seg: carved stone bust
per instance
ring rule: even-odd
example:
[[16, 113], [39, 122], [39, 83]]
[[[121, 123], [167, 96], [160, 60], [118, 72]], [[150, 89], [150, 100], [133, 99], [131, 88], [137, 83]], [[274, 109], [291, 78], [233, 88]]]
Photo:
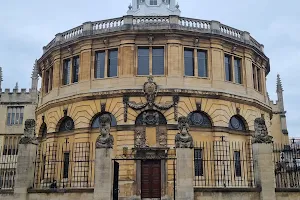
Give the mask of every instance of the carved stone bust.
[[27, 119], [25, 122], [24, 134], [21, 138], [19, 142], [19, 144], [38, 144], [38, 142], [35, 136], [35, 120], [33, 119]]
[[114, 140], [113, 136], [110, 134], [111, 120], [110, 116], [107, 114], [103, 114], [99, 119], [99, 124], [100, 124], [99, 128], [100, 134], [97, 139], [96, 144], [96, 148], [113, 148]]
[[262, 118], [256, 118], [254, 122], [254, 124], [255, 132], [253, 136], [252, 143], [272, 143], [273, 137], [269, 135], [268, 136], [268, 131], [265, 122], [266, 121]]
[[193, 139], [189, 132], [189, 125], [187, 117], [180, 117], [178, 120], [178, 125], [179, 133], [176, 135], [175, 140], [175, 144], [176, 148], [194, 148]]

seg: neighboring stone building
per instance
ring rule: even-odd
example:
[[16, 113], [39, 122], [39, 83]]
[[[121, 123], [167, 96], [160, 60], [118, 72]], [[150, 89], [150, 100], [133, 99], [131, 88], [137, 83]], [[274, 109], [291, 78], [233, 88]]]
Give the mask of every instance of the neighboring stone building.
[[24, 123], [26, 119], [35, 118], [35, 109], [37, 108], [38, 96], [37, 86], [38, 82], [38, 69], [36, 64], [35, 64], [32, 75], [32, 85], [28, 92], [24, 89], [18, 90], [18, 82], [12, 91], [9, 89], [2, 90], [1, 84], [3, 80], [2, 68], [0, 68], [0, 166], [0, 188], [8, 188], [12, 187], [13, 182], [15, 173], [16, 163], [16, 156], [18, 153], [18, 144], [19, 138], [23, 135], [24, 131]]
[[[270, 71], [270, 61], [264, 53], [264, 46], [255, 40], [248, 32], [229, 27], [217, 21], [211, 21], [181, 17], [179, 7], [174, 0], [134, 0], [129, 7], [128, 15], [118, 18], [86, 23], [68, 31], [58, 34], [44, 49], [44, 53], [36, 63], [43, 81], [36, 116], [36, 131], [39, 141], [34, 177], [27, 177], [27, 182], [15, 190], [15, 195], [29, 193], [26, 199], [61, 198], [71, 198], [100, 200], [119, 199], [176, 199], [204, 199], [275, 199], [275, 175], [273, 167], [271, 143], [272, 139], [281, 145], [289, 145], [288, 140], [281, 82], [278, 77], [278, 101], [275, 105], [269, 100], [266, 87], [266, 77]], [[34, 144], [27, 145], [22, 143], [21, 147], [27, 150], [21, 158], [22, 164], [21, 168], [32, 169], [33, 163], [28, 162], [24, 164], [26, 152], [29, 156], [35, 148]], [[287, 183], [282, 177], [282, 173], [277, 173], [277, 181]], [[285, 194], [277, 193], [278, 199], [282, 199]], [[58, 197], [61, 191], [71, 193]], [[273, 154], [280, 155], [282, 149]], [[289, 178], [288, 183], [295, 179]]]

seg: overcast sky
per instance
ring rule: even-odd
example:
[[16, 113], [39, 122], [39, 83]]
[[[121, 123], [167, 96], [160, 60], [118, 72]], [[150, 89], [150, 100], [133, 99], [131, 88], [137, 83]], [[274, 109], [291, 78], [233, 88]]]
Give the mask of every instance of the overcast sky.
[[[288, 129], [291, 137], [300, 137], [298, 130], [300, 119], [299, 115], [300, 103], [296, 103], [300, 100], [300, 70], [298, 58], [300, 61], [300, 10], [299, 12], [300, 2], [297, 0], [290, 0], [286, 1], [278, 0], [248, 0], [244, 1], [236, 0], [212, 0], [208, 1], [198, 0], [178, 0], [182, 12], [182, 16], [210, 20], [216, 20], [238, 29], [248, 31], [256, 40], [265, 45], [265, 53], [270, 58], [271, 64], [271, 71], [268, 77], [268, 89], [271, 99], [276, 99], [276, 76], [278, 72], [281, 76], [284, 88], [285, 105], [287, 112]], [[114, 0], [109, 1], [103, 0], [53, 0], [49, 1], [35, 0], [7, 0], [0, 3], [0, 65], [3, 69], [4, 77], [4, 82], [2, 88], [14, 88], [15, 82], [19, 82], [19, 87], [25, 88], [29, 88], [31, 83], [30, 77], [34, 61], [42, 55], [42, 47], [52, 40], [56, 33], [65, 31], [81, 24], [87, 21], [93, 21], [117, 17], [125, 15], [131, 0]]]

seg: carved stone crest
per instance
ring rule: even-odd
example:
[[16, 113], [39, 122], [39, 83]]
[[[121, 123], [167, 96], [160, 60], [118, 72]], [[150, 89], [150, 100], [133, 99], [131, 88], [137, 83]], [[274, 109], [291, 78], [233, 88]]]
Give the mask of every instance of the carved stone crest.
[[176, 135], [175, 140], [175, 144], [176, 148], [194, 148], [193, 139], [189, 132], [189, 125], [187, 117], [182, 117], [184, 116], [180, 117], [179, 117], [178, 121], [178, 125], [179, 133]]
[[151, 110], [155, 108], [161, 110], [167, 110], [173, 107], [174, 107], [174, 117], [176, 121], [177, 119], [178, 111], [177, 106], [178, 108], [179, 97], [177, 96], [173, 96], [173, 102], [169, 103], [161, 104], [155, 102], [156, 96], [157, 98], [158, 88], [157, 84], [153, 81], [153, 77], [149, 75], [148, 80], [148, 82], [145, 82], [143, 87], [143, 91], [147, 102], [143, 103], [138, 103], [129, 101], [129, 97], [124, 95], [123, 99], [124, 109], [124, 120], [126, 123], [127, 119], [128, 107], [133, 109], [136, 110], [140, 110], [145, 109], [147, 108]]
[[35, 136], [35, 120], [33, 119], [27, 119], [25, 122], [24, 134], [21, 138], [19, 142], [19, 144], [38, 144], [38, 142]]
[[108, 114], [103, 114], [99, 119], [99, 124], [100, 124], [99, 128], [100, 134], [97, 139], [96, 144], [96, 148], [113, 148], [114, 140], [113, 136], [110, 134], [111, 118]]
[[253, 136], [252, 143], [267, 143], [265, 144], [273, 143], [273, 137], [269, 135], [268, 136], [268, 131], [265, 122], [266, 121], [262, 118], [256, 118], [254, 122], [254, 124], [255, 132]]
[[145, 127], [137, 127], [135, 130], [135, 147], [138, 148], [143, 148], [147, 147], [146, 142], [146, 140]]

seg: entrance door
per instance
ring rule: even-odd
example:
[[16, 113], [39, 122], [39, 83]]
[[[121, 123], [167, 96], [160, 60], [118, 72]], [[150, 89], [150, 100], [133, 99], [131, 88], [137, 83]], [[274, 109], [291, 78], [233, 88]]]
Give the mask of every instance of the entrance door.
[[161, 161], [159, 160], [144, 160], [146, 161], [142, 161], [142, 167], [141, 174], [142, 172], [141, 179], [141, 195], [142, 199], [149, 198], [161, 198]]

